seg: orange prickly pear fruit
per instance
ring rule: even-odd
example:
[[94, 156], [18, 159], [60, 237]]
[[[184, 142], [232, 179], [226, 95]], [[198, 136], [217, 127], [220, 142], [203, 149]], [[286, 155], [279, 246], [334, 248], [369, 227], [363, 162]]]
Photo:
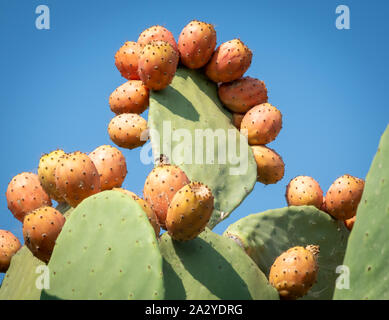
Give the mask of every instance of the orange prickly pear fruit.
[[290, 300], [297, 299], [305, 295], [316, 282], [319, 269], [317, 260], [320, 246], [310, 245], [305, 248], [301, 246], [294, 247], [281, 254], [275, 261], [271, 267], [269, 275], [269, 283], [278, 290], [281, 298]]
[[117, 68], [123, 77], [129, 80], [139, 80], [138, 69], [138, 55], [140, 50], [140, 46], [136, 42], [128, 41], [115, 53], [115, 64]]
[[364, 180], [346, 174], [336, 179], [327, 192], [325, 205], [328, 213], [338, 220], [346, 220], [351, 218], [355, 215], [357, 211], [358, 205], [361, 199], [364, 187]]
[[55, 242], [65, 222], [64, 216], [57, 210], [51, 207], [42, 207], [31, 212], [25, 217], [23, 225], [23, 234], [26, 246], [28, 247], [35, 257], [46, 263], [50, 260], [51, 255], [55, 245]]
[[21, 247], [20, 240], [9, 231], [4, 230], [0, 230], [0, 273], [4, 273], [8, 270], [11, 260], [13, 256]]
[[319, 184], [316, 180], [311, 177], [307, 176], [297, 176], [291, 180], [287, 186], [286, 191], [286, 199], [289, 206], [293, 206], [312, 205], [319, 209], [322, 207], [323, 201], [323, 193], [321, 188]]
[[197, 69], [202, 67], [207, 64], [215, 50], [216, 44], [216, 32], [213, 25], [204, 22], [193, 20], [185, 26], [180, 35], [178, 42], [178, 47], [182, 64], [191, 69]]
[[281, 180], [284, 176], [285, 166], [283, 161], [280, 155], [272, 149], [265, 146], [257, 145], [259, 146], [251, 146], [257, 166], [257, 181], [267, 185], [268, 184], [274, 184]]
[[45, 206], [51, 206], [52, 204], [49, 196], [42, 187], [39, 178], [36, 174], [28, 172], [24, 172], [12, 178], [9, 184], [6, 192], [6, 196], [9, 209], [15, 217], [17, 219], [22, 222], [26, 214], [40, 207]]

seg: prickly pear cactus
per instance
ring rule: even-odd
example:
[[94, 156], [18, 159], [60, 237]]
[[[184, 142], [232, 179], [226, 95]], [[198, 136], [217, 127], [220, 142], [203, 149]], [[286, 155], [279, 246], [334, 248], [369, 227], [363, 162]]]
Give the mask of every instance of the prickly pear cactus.
[[320, 252], [318, 262], [319, 266], [319, 270], [317, 282], [303, 299], [331, 299], [334, 291], [336, 278], [340, 275], [336, 273], [337, 266], [342, 264], [349, 233], [342, 222], [337, 221], [333, 219], [327, 214], [319, 210], [312, 206], [293, 206], [284, 208], [272, 210], [250, 215], [229, 226], [223, 235], [234, 240], [244, 248], [247, 253], [257, 264], [264, 273], [268, 276], [272, 265], [277, 257], [282, 253], [290, 248], [295, 246], [320, 245]]
[[[349, 272], [343, 274], [350, 277], [341, 284], [343, 289], [337, 288], [334, 295], [334, 299], [389, 299], [389, 286], [388, 265], [389, 255], [388, 240], [389, 216], [389, 125], [382, 137], [376, 154], [372, 163], [366, 179], [364, 190], [357, 212], [356, 221], [351, 232], [344, 260], [343, 265], [349, 268]], [[347, 280], [349, 280], [349, 289], [347, 286]]]
[[[247, 143], [247, 139], [240, 135], [231, 122], [231, 114], [223, 108], [217, 94], [217, 86], [198, 71], [183, 68], [179, 68], [170, 86], [159, 92], [151, 91], [150, 96], [150, 106], [148, 123], [154, 156], [157, 157], [161, 154], [166, 155], [171, 163], [178, 165], [184, 170], [190, 180], [202, 182], [210, 187], [215, 197], [215, 209], [208, 225], [211, 228], [224, 219], [235, 209], [252, 190], [256, 181], [257, 171], [256, 164], [252, 152]], [[223, 148], [225, 148], [225, 164], [218, 160], [218, 149], [223, 156]], [[229, 153], [234, 155], [235, 149], [237, 154], [241, 159], [241, 169], [236, 159], [229, 157]], [[175, 137], [171, 131], [182, 129], [180, 137]], [[230, 138], [231, 146], [227, 142], [229, 128], [231, 134], [236, 134], [235, 137]], [[216, 137], [215, 133], [226, 137], [219, 141]], [[207, 156], [213, 156], [214, 160], [205, 161]], [[186, 136], [185, 130], [189, 130], [190, 136]], [[209, 140], [214, 142], [213, 146], [206, 141]], [[199, 146], [199, 141], [203, 141], [203, 146]]]
[[0, 300], [39, 300], [41, 294], [41, 290], [37, 288], [36, 284], [42, 270], [39, 270], [38, 266], [44, 266], [45, 264], [41, 261], [33, 256], [30, 250], [24, 245], [13, 257], [9, 268], [4, 277], [0, 290]]
[[166, 233], [161, 237], [160, 246], [164, 261], [164, 271], [166, 299], [177, 300], [188, 299], [192, 300], [241, 299], [278, 299], [278, 293], [268, 282], [265, 276], [250, 258], [232, 241], [214, 233], [207, 228], [198, 238], [185, 242], [173, 241], [170, 236]]
[[42, 299], [164, 299], [164, 293], [162, 266], [162, 261], [155, 233], [145, 213], [137, 202], [130, 197], [117, 191], [105, 191], [86, 199], [75, 209], [67, 220], [59, 236], [50, 261], [48, 265], [50, 272], [50, 289], [42, 291]]

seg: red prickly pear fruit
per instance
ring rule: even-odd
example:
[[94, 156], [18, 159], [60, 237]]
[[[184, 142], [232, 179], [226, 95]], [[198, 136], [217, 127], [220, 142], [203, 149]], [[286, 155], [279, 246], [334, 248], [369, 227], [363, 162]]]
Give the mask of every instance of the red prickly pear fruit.
[[12, 258], [15, 253], [21, 248], [21, 244], [17, 237], [12, 234], [11, 232], [4, 230], [0, 230], [0, 273], [5, 273], [8, 269]]
[[179, 53], [178, 47], [173, 35], [169, 30], [159, 25], [155, 25], [143, 31], [140, 35], [137, 43], [141, 46], [139, 47], [143, 48], [148, 44], [154, 41], [164, 41], [170, 44], [178, 55]]
[[26, 246], [28, 247], [35, 257], [46, 263], [48, 263], [55, 245], [55, 242], [65, 222], [64, 216], [57, 210], [51, 207], [42, 207], [33, 211], [26, 216], [23, 225], [23, 234]]
[[140, 50], [140, 46], [136, 42], [128, 41], [115, 53], [115, 64], [117, 68], [123, 77], [129, 80], [139, 80], [138, 69], [138, 55]]
[[94, 164], [99, 174], [100, 178], [101, 191], [110, 190], [116, 187], [121, 187], [127, 174], [127, 169], [126, 160], [124, 156], [121, 151], [116, 148], [109, 145], [102, 145], [97, 148], [88, 155]]
[[86, 198], [95, 194], [101, 191], [100, 178], [96, 167], [87, 154], [78, 151], [73, 153], [63, 155], [59, 160], [55, 170], [56, 185], [59, 192], [70, 206], [75, 207]]
[[241, 127], [241, 123], [245, 114], [235, 113], [233, 113], [232, 116], [232, 122], [235, 127], [236, 127], [239, 131]]
[[173, 197], [168, 208], [166, 220], [166, 227], [170, 236], [175, 240], [180, 241], [187, 241], [196, 238], [205, 228], [212, 214], [214, 206], [214, 198], [210, 189], [202, 183], [196, 182], [191, 182], [180, 189]]
[[108, 132], [111, 139], [116, 145], [122, 148], [133, 149], [141, 146], [145, 144], [148, 139], [147, 121], [143, 118], [137, 114], [131, 113], [123, 113], [125, 114], [118, 115], [111, 120], [108, 127]]
[[314, 206], [319, 209], [322, 207], [323, 201], [323, 192], [319, 184], [316, 180], [311, 177], [307, 176], [297, 176], [291, 180], [287, 186], [285, 195], [288, 206], [297, 206], [310, 205]]
[[347, 174], [337, 178], [334, 182], [330, 187], [326, 195], [326, 200], [325, 204], [327, 209], [327, 212], [336, 219], [343, 221], [352, 218], [356, 214], [359, 203], [361, 199], [364, 187], [364, 180]]
[[264, 103], [254, 107], [247, 112], [244, 117], [241, 124], [241, 130], [247, 130], [248, 143], [251, 145], [264, 145], [269, 143], [275, 139], [279, 133], [282, 127], [282, 115], [280, 111], [275, 107], [268, 103]]
[[182, 64], [191, 69], [197, 69], [206, 65], [211, 58], [216, 46], [216, 32], [213, 25], [204, 22], [193, 20], [185, 26], [180, 35], [178, 42], [178, 47], [180, 54]]
[[305, 295], [316, 282], [319, 268], [317, 260], [319, 251], [319, 246], [310, 245], [305, 248], [301, 246], [294, 247], [281, 254], [275, 261], [271, 267], [269, 275], [269, 281], [271, 285], [277, 289], [280, 295], [281, 299], [290, 300], [295, 300]]
[[172, 81], [176, 72], [179, 58], [178, 55], [174, 49], [168, 42], [162, 41], [153, 41], [143, 47], [139, 57], [138, 73], [145, 86], [150, 89], [155, 90], [161, 90], [167, 87]]
[[55, 169], [59, 161], [60, 157], [66, 153], [60, 149], [51, 152], [51, 153], [44, 155], [40, 158], [38, 169], [38, 174], [40, 182], [43, 188], [52, 199], [58, 202], [62, 202], [66, 201], [61, 197], [56, 187], [55, 176]]
[[116, 114], [129, 113], [133, 113], [140, 114], [144, 112], [147, 108], [149, 104], [149, 92], [148, 88], [143, 85], [142, 81], [138, 80], [130, 80], [120, 86], [112, 92], [109, 98], [109, 102], [111, 110]]
[[176, 192], [190, 182], [184, 171], [183, 171], [177, 166], [166, 164], [162, 164], [152, 170], [146, 179], [143, 191], [143, 195], [146, 202], [149, 204], [156, 215], [159, 223], [162, 228], [166, 229], [165, 222], [169, 204]]
[[344, 221], [344, 223], [347, 228], [347, 229], [351, 231], [356, 220], [356, 215], [351, 218]]
[[9, 210], [11, 211], [15, 218], [22, 222], [26, 214], [34, 210], [43, 206], [51, 206], [52, 204], [49, 196], [42, 187], [39, 178], [36, 174], [28, 172], [24, 172], [12, 178], [8, 186], [6, 193], [7, 202]]
[[247, 70], [251, 64], [252, 56], [252, 52], [243, 42], [238, 39], [234, 39], [224, 43], [217, 48], [210, 61], [207, 65], [205, 71], [206, 75], [214, 82], [230, 82], [241, 78]]
[[280, 155], [272, 149], [265, 146], [257, 145], [259, 146], [251, 146], [257, 166], [257, 181], [262, 183], [266, 185], [270, 184], [274, 184], [281, 180], [284, 176], [285, 166], [283, 161]]
[[219, 86], [218, 90], [218, 94], [220, 99], [225, 106], [230, 110], [234, 112], [241, 113], [245, 113], [254, 106], [264, 103], [268, 102], [267, 89], [264, 82], [254, 78], [249, 77], [245, 77], [229, 83], [224, 83]]
[[151, 207], [145, 200], [138, 196], [134, 193], [128, 190], [121, 188], [115, 188], [112, 190], [121, 192], [129, 196], [135, 200], [142, 208], [146, 214], [150, 223], [152, 226], [158, 239], [160, 232], [160, 228], [157, 217]]

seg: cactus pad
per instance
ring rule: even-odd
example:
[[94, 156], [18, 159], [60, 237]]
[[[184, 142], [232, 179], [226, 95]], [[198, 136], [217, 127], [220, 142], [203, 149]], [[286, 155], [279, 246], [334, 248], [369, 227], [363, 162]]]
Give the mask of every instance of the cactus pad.
[[39, 300], [42, 291], [36, 287], [36, 282], [40, 274], [37, 269], [37, 267], [46, 265], [43, 262], [33, 256], [30, 250], [25, 245], [12, 257], [10, 266], [3, 280], [0, 290], [0, 300]]
[[67, 220], [59, 236], [50, 261], [48, 265], [50, 270], [50, 289], [42, 292], [42, 299], [115, 299], [120, 300], [131, 299], [164, 299], [164, 292], [162, 270], [162, 258], [160, 254], [155, 233], [145, 213], [136, 201], [126, 195], [116, 191], [105, 191], [86, 199], [75, 209]]
[[345, 288], [341, 289], [337, 288], [334, 295], [334, 299], [370, 299], [374, 300], [383, 299], [389, 299], [389, 290], [388, 261], [389, 257], [388, 238], [389, 216], [389, 127], [388, 125], [381, 139], [377, 152], [367, 175], [363, 194], [357, 210], [356, 220], [351, 233], [347, 247], [343, 265], [349, 267], [349, 289]]
[[[240, 135], [231, 122], [231, 114], [223, 108], [217, 94], [217, 86], [198, 71], [183, 68], [179, 68], [170, 86], [161, 91], [150, 93], [150, 106], [148, 123], [150, 130], [150, 134], [154, 157], [158, 157], [162, 154], [166, 155], [170, 162], [181, 167], [192, 181], [199, 181], [209, 186], [215, 197], [215, 208], [208, 225], [211, 228], [224, 219], [235, 209], [252, 190], [256, 181], [257, 173], [256, 164], [252, 152], [247, 143], [247, 139]], [[244, 146], [241, 164], [246, 162], [241, 173], [233, 172], [239, 167], [239, 163], [234, 163], [235, 159], [229, 158], [230, 147], [225, 139], [219, 142], [218, 138], [213, 138], [214, 146], [206, 140], [218, 132], [228, 138], [228, 132], [236, 135], [230, 140], [236, 151], [240, 155], [240, 145]], [[170, 137], [169, 130], [163, 130], [170, 126], [173, 133], [180, 129], [183, 134], [190, 133], [189, 139], [192, 146], [188, 145], [187, 141], [180, 135], [176, 141]], [[218, 148], [225, 148], [226, 152], [225, 163], [219, 160]], [[200, 134], [200, 129], [206, 138], [202, 137], [203, 147], [199, 147], [200, 138], [196, 138], [196, 133]], [[214, 156], [214, 161], [206, 161], [208, 156]], [[184, 157], [186, 150], [190, 163]], [[203, 154], [199, 156], [198, 150], [202, 150]]]
[[319, 210], [312, 206], [293, 206], [284, 208], [272, 210], [250, 215], [229, 226], [224, 235], [233, 239], [241, 245], [247, 253], [257, 264], [262, 271], [268, 276], [271, 267], [277, 257], [290, 248], [295, 246], [320, 245], [320, 252], [318, 260], [319, 266], [319, 270], [317, 282], [303, 299], [331, 299], [334, 291], [336, 278], [340, 275], [336, 273], [336, 267], [342, 263], [349, 233], [344, 224], [333, 219], [327, 214]]
[[265, 276], [250, 258], [232, 241], [214, 233], [207, 229], [195, 239], [185, 242], [176, 242], [166, 233], [161, 237], [160, 246], [164, 261], [164, 273], [166, 292], [166, 299], [177, 300], [188, 299], [192, 300], [241, 299], [278, 299], [278, 293], [268, 282]]

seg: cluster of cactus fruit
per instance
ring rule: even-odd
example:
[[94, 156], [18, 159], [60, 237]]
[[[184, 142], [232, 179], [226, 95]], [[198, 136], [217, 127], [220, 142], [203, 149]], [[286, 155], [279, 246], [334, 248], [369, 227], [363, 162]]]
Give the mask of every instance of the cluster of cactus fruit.
[[[250, 215], [229, 226], [221, 237], [210, 230], [230, 214], [244, 199], [257, 181], [267, 185], [277, 183], [284, 177], [285, 166], [280, 154], [265, 145], [276, 139], [282, 127], [282, 113], [269, 103], [266, 85], [262, 80], [244, 76], [252, 61], [252, 51], [238, 38], [218, 45], [213, 25], [195, 20], [185, 26], [176, 42], [172, 33], [162, 26], [152, 26], [141, 33], [137, 42], [128, 41], [115, 53], [115, 65], [127, 81], [112, 92], [109, 98], [110, 109], [116, 114], [107, 127], [110, 138], [119, 148], [132, 149], [144, 145], [149, 138], [155, 155], [162, 155], [144, 182], [143, 198], [121, 187], [127, 175], [126, 159], [120, 149], [104, 144], [88, 154], [79, 151], [68, 153], [57, 149], [41, 157], [37, 174], [24, 172], [11, 179], [6, 192], [8, 207], [16, 219], [23, 223], [24, 248], [10, 231], [0, 230], [0, 272], [7, 272], [0, 291], [0, 299], [296, 299], [303, 297], [311, 299], [331, 299], [335, 290], [336, 266], [341, 265], [345, 254], [349, 232], [353, 228], [359, 203], [364, 193], [364, 180], [348, 175], [336, 179], [324, 196], [318, 181], [308, 176], [296, 176], [287, 185], [285, 195], [288, 207]], [[250, 147], [246, 158], [248, 165], [247, 172], [238, 177], [226, 173], [232, 164], [176, 164], [171, 155], [163, 157], [156, 137], [149, 133], [150, 128], [160, 132], [162, 120], [172, 121], [174, 129], [185, 128], [237, 129]], [[34, 267], [47, 263], [50, 271], [50, 289], [35, 289]], [[388, 133], [382, 140], [382, 148], [388, 153]], [[150, 106], [148, 121], [139, 116]], [[384, 160], [375, 166], [385, 167]], [[52, 201], [58, 202], [57, 208], [52, 207]], [[168, 231], [161, 235], [161, 228]]]

